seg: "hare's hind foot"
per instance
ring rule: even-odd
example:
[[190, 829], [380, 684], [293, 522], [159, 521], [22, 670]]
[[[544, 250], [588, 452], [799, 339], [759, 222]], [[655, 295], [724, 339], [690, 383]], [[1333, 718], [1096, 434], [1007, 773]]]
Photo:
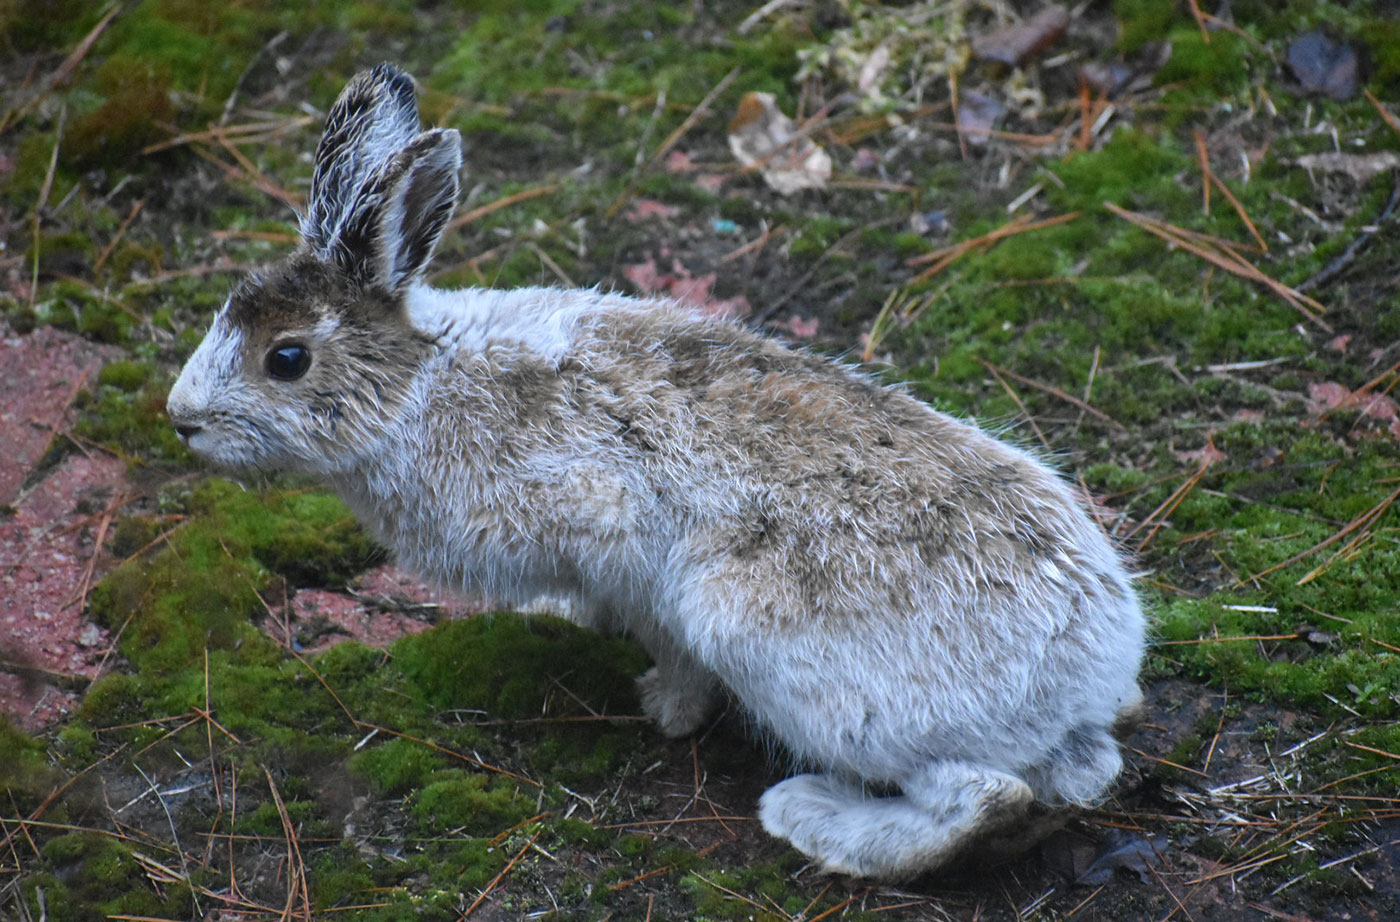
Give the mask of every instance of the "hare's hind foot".
[[1083, 725], [1069, 732], [1046, 759], [1029, 769], [1027, 778], [1041, 800], [1052, 804], [1095, 805], [1105, 797], [1122, 768], [1123, 762], [1119, 745], [1109, 728]]
[[1024, 810], [1034, 798], [1030, 787], [1014, 776], [962, 763], [944, 762], [930, 765], [905, 783], [903, 796], [868, 797], [861, 788], [829, 775], [798, 775], [771, 787], [760, 799], [759, 818], [768, 833], [788, 840], [799, 850], [820, 862], [825, 872], [886, 879], [907, 878], [947, 862], [960, 847], [988, 827]]
[[686, 682], [680, 673], [655, 666], [637, 679], [637, 688], [644, 714], [654, 722], [662, 734], [671, 738], [682, 738], [692, 735], [702, 724], [712, 709], [714, 698], [711, 681], [707, 675], [699, 682]]

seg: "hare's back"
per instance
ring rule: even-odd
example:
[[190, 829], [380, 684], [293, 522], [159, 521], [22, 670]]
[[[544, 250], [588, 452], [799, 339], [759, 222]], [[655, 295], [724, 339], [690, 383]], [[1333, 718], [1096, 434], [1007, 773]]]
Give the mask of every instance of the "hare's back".
[[656, 487], [684, 507], [699, 525], [713, 525], [715, 540], [774, 552], [788, 563], [839, 569], [840, 560], [859, 566], [906, 563], [936, 582], [962, 584], [972, 579], [988, 588], [1060, 569], [1118, 570], [1117, 560], [1060, 477], [1029, 454], [832, 359], [790, 347], [739, 326], [660, 311], [622, 315], [584, 326], [579, 342], [590, 390], [598, 391], [635, 461], [645, 467]]

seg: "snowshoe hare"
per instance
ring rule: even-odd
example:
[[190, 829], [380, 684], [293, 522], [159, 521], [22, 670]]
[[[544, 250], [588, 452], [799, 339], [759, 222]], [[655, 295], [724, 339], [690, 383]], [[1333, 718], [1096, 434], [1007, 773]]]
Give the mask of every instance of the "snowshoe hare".
[[835, 873], [898, 879], [940, 865], [978, 834], [1014, 819], [1031, 804], [1090, 804], [1103, 796], [1122, 765], [1111, 727], [1136, 705], [1145, 622], [1123, 563], [1063, 480], [1032, 456], [836, 362], [672, 303], [587, 290], [445, 291], [426, 286], [422, 275], [455, 207], [462, 154], [456, 130], [420, 130], [412, 78], [383, 64], [353, 77], [327, 115], [297, 252], [237, 286], [169, 394], [168, 415], [190, 448], [218, 466], [315, 472], [326, 480], [403, 563], [450, 587], [512, 603], [561, 597], [582, 624], [631, 633], [656, 661], [638, 681], [643, 709], [669, 737], [694, 733], [725, 689], [811, 773], [792, 776], [765, 792], [758, 808], [763, 826]]

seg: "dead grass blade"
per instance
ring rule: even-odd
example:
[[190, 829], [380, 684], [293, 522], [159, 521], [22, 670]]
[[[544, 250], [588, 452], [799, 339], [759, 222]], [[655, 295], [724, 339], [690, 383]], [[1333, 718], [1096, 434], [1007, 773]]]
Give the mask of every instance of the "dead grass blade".
[[920, 297], [911, 296], [907, 288], [895, 289], [887, 297], [880, 311], [872, 322], [870, 330], [865, 336], [865, 344], [861, 352], [861, 361], [870, 362], [886, 335], [896, 326], [902, 329], [907, 327], [920, 315], [941, 297], [951, 283], [945, 283], [940, 289]]
[[127, 217], [122, 222], [112, 239], [103, 250], [93, 265], [92, 270], [95, 273], [101, 269], [146, 203], [144, 198], [135, 202]]
[[1125, 541], [1151, 524], [1151, 529], [1138, 544], [1139, 552], [1146, 547], [1165, 524], [1166, 519], [1197, 486], [1214, 463], [1214, 459], [1207, 457], [1201, 463], [1197, 470], [1184, 481], [1146, 518], [1124, 536]]
[[1045, 384], [998, 366], [982, 361], [987, 367], [1016, 381], [1051, 395], [1072, 405], [1102, 421], [1107, 423], [1123, 431], [1127, 431], [1125, 426], [1115, 420], [1102, 411], [1092, 406], [1083, 400], [1053, 386]]
[[[1334, 534], [1308, 549], [1292, 556], [1281, 562], [1236, 582], [1237, 587], [1253, 582], [1302, 560], [1341, 540], [1356, 531], [1370, 528], [1400, 497], [1400, 489], [1396, 489], [1375, 506], [1355, 518]], [[1310, 573], [1297, 583], [1315, 578], [1315, 573]]]
[[363, 729], [376, 731], [422, 745], [432, 750], [462, 761], [487, 771], [507, 776], [534, 787], [544, 787], [539, 781], [490, 764], [472, 756], [441, 746], [431, 741], [368, 722], [356, 721], [356, 725]]
[[1383, 106], [1383, 104], [1368, 90], [1363, 90], [1364, 96], [1373, 106], [1386, 124], [1396, 133], [1400, 135], [1400, 119]]
[[[312, 909], [306, 877], [305, 866], [300, 850], [295, 829], [270, 771], [266, 766], [262, 766], [281, 822], [288, 851], [288, 888], [287, 899], [280, 916], [280, 922], [287, 922], [294, 918], [301, 918], [308, 922], [312, 921]], [[302, 911], [295, 911], [298, 902], [302, 906]]]
[[1334, 329], [1317, 315], [1326, 312], [1326, 308], [1314, 299], [1270, 277], [1238, 254], [1231, 246], [1219, 244], [1209, 245], [1198, 235], [1176, 226], [1121, 207], [1105, 200], [1104, 206], [1107, 210], [1175, 246], [1179, 247], [1236, 276], [1259, 284], [1267, 288], [1300, 313], [1310, 322], [1329, 333]]
[[502, 197], [487, 204], [470, 210], [453, 219], [448, 226], [448, 230], [455, 230], [506, 207], [525, 201], [551, 194], [561, 188], [561, 183], [548, 183], [530, 187]]
[[1194, 141], [1197, 151], [1198, 163], [1203, 179], [1202, 193], [1203, 199], [1203, 216], [1210, 217], [1212, 179], [1213, 175], [1209, 161], [1209, 156], [1206, 139], [1204, 132], [1198, 129], [1194, 133]]
[[1394, 760], [1400, 761], [1400, 755], [1383, 750], [1344, 740], [1344, 744], [1352, 748], [1378, 755]]
[[915, 266], [931, 264], [911, 280], [916, 282], [925, 280], [939, 273], [961, 257], [977, 249], [988, 247], [1008, 237], [1070, 222], [1081, 216], [1082, 212], [1076, 211], [1038, 221], [1031, 221], [1027, 215], [1019, 215], [1000, 227], [986, 234], [906, 260], [906, 265]]
[[295, 245], [300, 239], [297, 234], [289, 232], [238, 230], [217, 230], [209, 233], [213, 239], [222, 241], [231, 240], [241, 240]]
[[1188, 6], [1197, 24], [1204, 44], [1210, 44], [1211, 38], [1209, 30], [1207, 29], [1205, 15], [1201, 9], [1198, 0], [1188, 0]]
[[[269, 196], [299, 210], [302, 203], [299, 197], [274, 183], [249, 163], [251, 171], [246, 170], [241, 166], [225, 161], [203, 144], [195, 144], [190, 147], [197, 155], [218, 167], [223, 171], [226, 180], [244, 180]], [[237, 159], [246, 162], [246, 158], [240, 152], [235, 155]], [[234, 150], [231, 145], [226, 145]]]
[[680, 125], [665, 138], [645, 161], [639, 161], [628, 184], [613, 202], [604, 214], [604, 221], [611, 221], [621, 210], [636, 192], [637, 183], [642, 174], [672, 149], [702, 119], [710, 113], [710, 105], [729, 86], [742, 70], [742, 66], [735, 66], [711, 88], [701, 100], [687, 115]]
[[664, 156], [704, 117], [709, 113], [709, 107], [715, 100], [737, 77], [743, 69], [739, 66], [735, 66], [711, 88], [696, 107], [692, 110], [683, 121], [653, 152], [647, 163], [652, 165]]
[[530, 839], [515, 855], [507, 864], [488, 884], [475, 900], [459, 918], [458, 922], [462, 922], [473, 914], [486, 898], [498, 885], [504, 878], [519, 862], [540, 836], [543, 830], [536, 832]]
[[754, 252], [761, 251], [773, 237], [786, 233], [788, 229], [787, 225], [781, 224], [769, 229], [766, 225], [758, 237], [740, 246], [721, 257], [716, 261], [716, 265], [723, 265]]
[[86, 57], [97, 40], [123, 10], [123, 3], [114, 3], [111, 8], [87, 34], [74, 49], [45, 81], [41, 89], [33, 96], [21, 104], [9, 109], [0, 120], [0, 135], [15, 124], [53, 90], [68, 81], [78, 66]]
[[123, 5], [117, 2], [87, 34], [47, 80], [47, 90], [50, 90], [66, 82], [89, 52], [99, 37], [122, 11]]
[[314, 124], [317, 120], [311, 116], [297, 116], [283, 120], [268, 120], [232, 125], [222, 125], [195, 132], [184, 133], [144, 147], [140, 153], [146, 155], [185, 145], [212, 141], [221, 143], [226, 140], [236, 139], [245, 143], [276, 140], [289, 133]]
[[[867, 888], [853, 894], [817, 915], [810, 918], [807, 922], [819, 922], [830, 917], [852, 905], [855, 901], [864, 897], [871, 893], [874, 888]], [[796, 919], [805, 918], [805, 909], [803, 914], [797, 915]], [[811, 903], [807, 908], [811, 909]], [[827, 892], [823, 889], [822, 893]]]
[[1291, 634], [1275, 635], [1247, 635], [1222, 637], [1200, 638], [1191, 640], [1157, 641], [1152, 646], [1198, 645], [1233, 642], [1262, 642], [1300, 639], [1303, 635], [1296, 632]]
[[1018, 394], [1006, 381], [993, 364], [985, 360], [979, 360], [983, 365], [994, 377], [1018, 407], [1022, 415], [1026, 418], [1040, 442], [1048, 452], [1053, 453], [1053, 448], [1034, 418]]
[[1268, 253], [1269, 249], [1267, 244], [1246, 211], [1243, 205], [1223, 181], [1212, 172], [1210, 176], [1210, 180], [1232, 206], [1250, 233], [1255, 239], [1258, 251], [1262, 253]]

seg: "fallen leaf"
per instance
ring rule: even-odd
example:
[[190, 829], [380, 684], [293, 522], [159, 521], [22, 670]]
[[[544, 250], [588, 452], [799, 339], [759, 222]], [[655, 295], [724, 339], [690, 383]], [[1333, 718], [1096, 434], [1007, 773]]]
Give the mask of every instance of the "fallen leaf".
[[680, 209], [653, 199], [641, 198], [634, 201], [626, 214], [627, 219], [634, 222], [653, 217], [668, 218], [675, 216]]
[[965, 91], [960, 94], [956, 121], [959, 132], [969, 144], [976, 146], [985, 145], [989, 139], [995, 124], [1005, 110], [1001, 103], [992, 97], [975, 91]]
[[1384, 394], [1368, 394], [1356, 397], [1354, 401], [1364, 415], [1381, 420], [1395, 420], [1400, 419], [1400, 407], [1395, 400]]
[[1400, 167], [1400, 156], [1390, 151], [1379, 152], [1370, 154], [1361, 154], [1333, 151], [1301, 156], [1293, 160], [1294, 164], [1310, 171], [1317, 170], [1330, 173], [1344, 173], [1360, 184], [1364, 184], [1378, 174], [1392, 171]]
[[1160, 863], [1160, 859], [1152, 845], [1147, 839], [1133, 833], [1110, 834], [1105, 840], [1104, 849], [1075, 880], [1075, 883], [1088, 886], [1098, 886], [1110, 883], [1121, 869], [1135, 874], [1140, 881], [1148, 881], [1149, 868]]
[[1312, 29], [1291, 42], [1287, 50], [1287, 61], [1289, 68], [1305, 93], [1323, 95], [1335, 100], [1344, 100], [1354, 97], [1358, 91], [1360, 63], [1357, 53], [1350, 44], [1334, 40], [1321, 29]]
[[817, 334], [819, 327], [819, 320], [815, 318], [805, 320], [794, 315], [784, 320], [775, 322], [771, 326], [788, 332], [793, 336], [800, 339], [809, 339]]
[[1040, 843], [1039, 850], [1042, 863], [1048, 868], [1066, 881], [1075, 881], [1090, 865], [1095, 859], [1099, 847], [1094, 840], [1080, 833], [1067, 829], [1056, 830]]
[[1178, 459], [1186, 461], [1217, 463], [1228, 459], [1228, 455], [1214, 446], [1213, 442], [1208, 438], [1207, 442], [1202, 448], [1181, 452], [1174, 452]]
[[1310, 413], [1315, 415], [1332, 409], [1345, 403], [1351, 396], [1351, 391], [1344, 386], [1335, 382], [1315, 382], [1308, 385], [1308, 409]]
[[1053, 4], [1043, 8], [1033, 16], [1017, 24], [1006, 27], [972, 40], [971, 46], [974, 56], [1009, 66], [1019, 66], [1055, 42], [1061, 37], [1071, 21], [1070, 12], [1063, 6]]
[[1079, 71], [1080, 79], [1094, 92], [1110, 97], [1116, 97], [1150, 87], [1157, 72], [1170, 60], [1172, 53], [1171, 42], [1146, 42], [1129, 60], [1117, 59], [1106, 62], [1089, 62], [1082, 66]]
[[697, 168], [689, 154], [681, 150], [672, 150], [664, 160], [664, 169], [669, 173], [687, 173], [692, 172]]
[[770, 187], [785, 195], [805, 189], [820, 189], [825, 187], [832, 173], [832, 158], [809, 138], [798, 134], [794, 122], [777, 107], [776, 98], [772, 93], [750, 92], [743, 97], [736, 115], [729, 125], [729, 146], [737, 160], [746, 167], [757, 168]]
[[1308, 409], [1311, 414], [1317, 415], [1339, 407], [1357, 409], [1362, 415], [1380, 420], [1389, 421], [1400, 419], [1400, 406], [1394, 399], [1383, 393], [1356, 394], [1338, 382], [1312, 382], [1308, 388]]
[[712, 292], [718, 275], [714, 272], [694, 277], [679, 260], [673, 259], [669, 272], [659, 268], [654, 257], [650, 257], [644, 262], [623, 267], [623, 276], [643, 293], [672, 298], [688, 303], [713, 316], [728, 318], [747, 316], [752, 311], [747, 299], [742, 296], [729, 299], [715, 299]]

